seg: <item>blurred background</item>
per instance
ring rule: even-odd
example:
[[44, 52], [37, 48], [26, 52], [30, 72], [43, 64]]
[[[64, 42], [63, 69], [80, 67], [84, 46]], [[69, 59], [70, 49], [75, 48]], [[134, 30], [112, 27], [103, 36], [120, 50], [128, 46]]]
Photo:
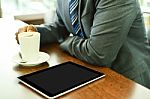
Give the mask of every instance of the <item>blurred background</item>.
[[[10, 18], [17, 19], [21, 20], [29, 24], [40, 24], [53, 22], [54, 16], [55, 16], [56, 4], [57, 1], [55, 0], [0, 0], [0, 17]], [[150, 0], [138, 0], [139, 2], [143, 13], [145, 25], [147, 33], [148, 38], [150, 39]]]
[[47, 22], [52, 20], [52, 18], [54, 15], [54, 13], [56, 9], [56, 0], [0, 0], [1, 8], [1, 17], [5, 17], [10, 18], [19, 19], [27, 23], [32, 24], [38, 24], [47, 23]]
[[139, 0], [141, 8], [143, 13], [144, 19], [146, 30], [147, 36], [149, 40], [149, 44], [150, 42], [150, 0]]

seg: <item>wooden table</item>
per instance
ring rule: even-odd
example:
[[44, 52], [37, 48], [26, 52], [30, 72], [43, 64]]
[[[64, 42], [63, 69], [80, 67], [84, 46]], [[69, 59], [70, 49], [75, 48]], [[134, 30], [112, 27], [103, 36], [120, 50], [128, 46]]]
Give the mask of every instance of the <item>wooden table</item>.
[[47, 63], [43, 63], [37, 66], [33, 67], [27, 67], [21, 66], [13, 62], [13, 56], [19, 51], [19, 47], [15, 39], [15, 35], [14, 35], [18, 28], [19, 27], [24, 25], [25, 24], [20, 21], [15, 21], [7, 19], [0, 19], [1, 34], [0, 39], [0, 99], [44, 99], [46, 98], [42, 96], [29, 88], [18, 82], [17, 77], [28, 73], [50, 67], [67, 61], [71, 61], [85, 66], [105, 73], [106, 77], [97, 81], [94, 82], [88, 85], [71, 92], [60, 97], [57, 99], [150, 99], [150, 90], [130, 80], [115, 72], [108, 68], [104, 68], [96, 66], [94, 66], [79, 60], [71, 56], [59, 48], [59, 45], [55, 43], [42, 46], [41, 51], [47, 52], [50, 56], [50, 58]]

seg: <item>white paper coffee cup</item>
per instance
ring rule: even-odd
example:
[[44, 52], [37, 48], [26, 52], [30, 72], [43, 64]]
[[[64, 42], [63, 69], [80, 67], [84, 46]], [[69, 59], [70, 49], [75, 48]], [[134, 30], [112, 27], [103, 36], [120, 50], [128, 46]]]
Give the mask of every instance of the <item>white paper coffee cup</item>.
[[36, 32], [21, 32], [23, 33], [19, 33], [18, 36], [20, 46], [20, 50], [22, 58], [22, 60], [29, 62], [33, 62], [38, 60], [39, 56], [40, 42], [40, 33]]

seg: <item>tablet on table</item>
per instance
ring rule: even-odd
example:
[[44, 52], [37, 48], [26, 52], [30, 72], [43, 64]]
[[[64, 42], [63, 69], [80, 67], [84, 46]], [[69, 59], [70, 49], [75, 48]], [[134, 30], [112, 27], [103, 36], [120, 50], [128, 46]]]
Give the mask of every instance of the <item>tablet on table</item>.
[[51, 67], [41, 70], [28, 74], [21, 76], [18, 77], [19, 81], [36, 91], [47, 98], [56, 98], [60, 96], [76, 89], [83, 86], [88, 84], [101, 78], [105, 76], [105, 74], [88, 68], [77, 64], [72, 62], [67, 62]]

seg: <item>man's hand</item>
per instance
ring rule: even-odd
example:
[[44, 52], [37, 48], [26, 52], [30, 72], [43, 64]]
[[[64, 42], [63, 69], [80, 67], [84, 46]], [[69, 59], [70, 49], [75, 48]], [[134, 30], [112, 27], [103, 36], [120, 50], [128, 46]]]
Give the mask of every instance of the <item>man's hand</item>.
[[36, 32], [38, 30], [32, 25], [29, 25], [19, 28], [17, 33], [15, 33], [17, 42], [19, 45], [18, 35], [19, 33], [24, 32]]

